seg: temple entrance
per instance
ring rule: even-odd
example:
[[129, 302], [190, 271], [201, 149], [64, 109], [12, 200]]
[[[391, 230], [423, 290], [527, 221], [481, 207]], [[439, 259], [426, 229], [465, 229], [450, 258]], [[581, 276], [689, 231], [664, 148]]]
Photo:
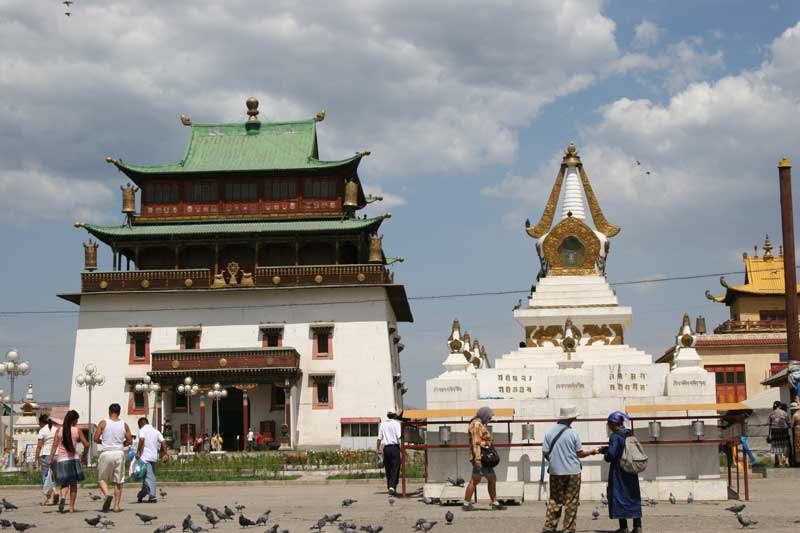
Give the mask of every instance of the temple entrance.
[[[244, 444], [246, 437], [243, 433], [244, 418], [243, 405], [243, 394], [242, 390], [232, 387], [227, 387], [227, 397], [219, 401], [221, 434], [223, 439], [223, 449], [227, 451], [236, 451], [241, 450]], [[216, 405], [212, 410], [212, 429], [215, 434], [218, 431], [217, 426]]]

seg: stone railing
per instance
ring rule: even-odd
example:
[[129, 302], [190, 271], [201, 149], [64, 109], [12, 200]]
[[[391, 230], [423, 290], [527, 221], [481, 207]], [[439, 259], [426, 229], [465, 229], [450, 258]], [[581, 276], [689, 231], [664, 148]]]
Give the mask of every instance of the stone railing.
[[254, 272], [239, 272], [237, 276], [219, 274], [215, 276], [210, 269], [190, 269], [86, 272], [81, 274], [81, 292], [179, 290], [221, 288], [315, 286], [336, 285], [385, 284], [393, 282], [393, 277], [383, 264], [355, 264], [353, 265], [323, 265], [301, 266], [256, 267]]
[[763, 320], [753, 321], [727, 320], [714, 329], [714, 334], [760, 332], [782, 332], [786, 330], [786, 324], [785, 320]]

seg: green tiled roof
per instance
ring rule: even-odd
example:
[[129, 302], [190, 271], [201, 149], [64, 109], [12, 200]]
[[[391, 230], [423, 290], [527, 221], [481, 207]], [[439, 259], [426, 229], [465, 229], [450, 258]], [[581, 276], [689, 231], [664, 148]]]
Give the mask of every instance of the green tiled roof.
[[123, 241], [156, 240], [166, 240], [174, 238], [201, 238], [206, 237], [266, 234], [329, 233], [348, 233], [366, 229], [376, 230], [388, 215], [364, 219], [306, 220], [286, 221], [227, 222], [205, 223], [169, 224], [139, 224], [131, 226], [100, 226], [89, 224], [82, 225], [88, 232], [106, 244]]
[[151, 166], [131, 164], [120, 160], [108, 159], [127, 174], [165, 174], [207, 172], [245, 171], [305, 170], [343, 166], [360, 160], [362, 153], [346, 159], [337, 161], [320, 161], [318, 156], [315, 120], [293, 122], [265, 123], [255, 121], [227, 124], [192, 124], [189, 145], [182, 160], [175, 163]]

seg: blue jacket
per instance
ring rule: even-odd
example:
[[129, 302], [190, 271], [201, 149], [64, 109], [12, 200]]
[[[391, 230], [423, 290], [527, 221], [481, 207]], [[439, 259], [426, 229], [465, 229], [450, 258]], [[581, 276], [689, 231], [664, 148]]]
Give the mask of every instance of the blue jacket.
[[625, 446], [625, 438], [632, 433], [627, 429], [620, 429], [611, 435], [608, 448], [604, 455], [604, 460], [610, 464], [608, 477], [607, 498], [609, 502], [609, 516], [613, 519], [623, 519], [641, 518], [642, 514], [641, 505], [641, 498], [638, 474], [625, 472], [621, 467], [620, 462]]

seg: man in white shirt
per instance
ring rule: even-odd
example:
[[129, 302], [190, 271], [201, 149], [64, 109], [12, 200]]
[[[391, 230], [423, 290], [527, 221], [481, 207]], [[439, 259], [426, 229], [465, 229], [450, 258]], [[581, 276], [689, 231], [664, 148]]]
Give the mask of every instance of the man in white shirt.
[[247, 436], [247, 447], [248, 451], [253, 451], [254, 433], [251, 427], [249, 430]]
[[[130, 446], [132, 440], [130, 428], [127, 423], [120, 419], [121, 407], [118, 403], [113, 403], [108, 407], [109, 418], [101, 421], [94, 436], [94, 442], [101, 445], [101, 451], [98, 462], [98, 485], [105, 499], [101, 512], [108, 512], [113, 498], [115, 511], [119, 513], [125, 472], [125, 449]], [[110, 496], [108, 486], [109, 482], [114, 484], [114, 497]]]
[[40, 429], [37, 438], [37, 444], [35, 456], [37, 464], [39, 464], [43, 481], [43, 485], [42, 489], [46, 499], [42, 505], [53, 505], [58, 503], [59, 496], [58, 491], [54, 490], [55, 485], [52, 472], [50, 466], [49, 458], [55, 434], [57, 430], [56, 424], [46, 414], [42, 414], [39, 418]]
[[388, 490], [389, 494], [394, 495], [396, 492], [401, 464], [400, 444], [401, 430], [401, 425], [396, 414], [391, 411], [387, 413], [387, 420], [380, 423], [378, 431], [377, 449], [378, 453], [383, 453], [383, 458]]
[[166, 456], [167, 452], [166, 443], [162, 434], [149, 423], [147, 417], [141, 417], [138, 421], [139, 431], [136, 458], [142, 460], [146, 465], [146, 471], [141, 489], [137, 495], [137, 500], [140, 504], [145, 496], [149, 496], [147, 503], [156, 503], [156, 464], [160, 457]]

